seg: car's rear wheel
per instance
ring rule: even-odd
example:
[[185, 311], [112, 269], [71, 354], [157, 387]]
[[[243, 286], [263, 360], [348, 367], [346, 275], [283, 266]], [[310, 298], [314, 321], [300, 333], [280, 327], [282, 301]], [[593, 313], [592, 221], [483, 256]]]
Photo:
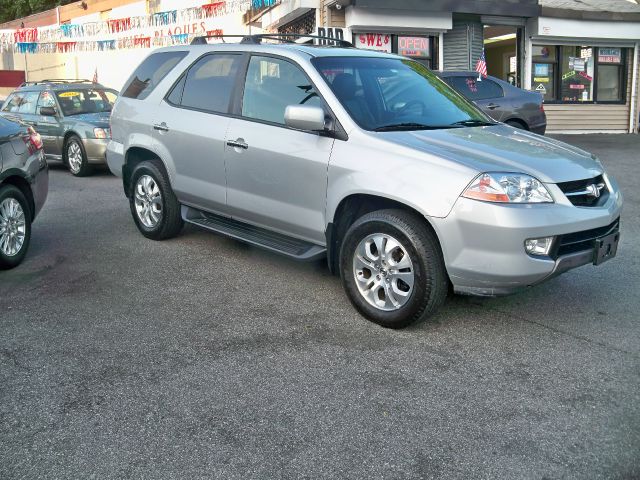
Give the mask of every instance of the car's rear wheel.
[[162, 165], [158, 160], [143, 161], [135, 167], [131, 175], [130, 194], [130, 207], [136, 225], [142, 234], [148, 238], [155, 240], [164, 240], [178, 235], [184, 225], [180, 213], [180, 205], [171, 187]]
[[16, 187], [12, 185], [0, 186], [0, 269], [8, 269], [16, 267], [24, 258], [27, 252], [30, 241], [31, 231], [31, 212], [27, 200], [22, 192]]
[[351, 302], [362, 315], [374, 322], [389, 328], [402, 328], [417, 321], [425, 319], [441, 306], [447, 295], [448, 281], [439, 244], [434, 234], [426, 225], [423, 219], [412, 213], [396, 209], [376, 211], [365, 215], [356, 221], [345, 234], [340, 253], [341, 278], [346, 292]]
[[80, 177], [89, 176], [92, 172], [92, 168], [88, 161], [84, 146], [80, 138], [76, 135], [72, 135], [67, 140], [65, 144], [65, 160], [70, 172], [75, 176]]

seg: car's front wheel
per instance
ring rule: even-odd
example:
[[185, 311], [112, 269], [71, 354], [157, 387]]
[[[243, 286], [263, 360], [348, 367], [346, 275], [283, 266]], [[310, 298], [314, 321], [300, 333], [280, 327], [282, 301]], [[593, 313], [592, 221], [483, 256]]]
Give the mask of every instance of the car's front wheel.
[[155, 240], [162, 240], [174, 237], [180, 232], [183, 226], [183, 221], [180, 214], [180, 205], [172, 189], [161, 163], [157, 160], [143, 161], [135, 167], [131, 176], [130, 199], [130, 207], [136, 225], [142, 234], [148, 238]]
[[92, 168], [88, 161], [85, 149], [81, 139], [77, 135], [72, 135], [67, 140], [65, 146], [65, 160], [70, 172], [75, 176], [80, 177], [89, 176], [92, 172]]
[[12, 185], [0, 186], [0, 269], [8, 269], [16, 267], [24, 258], [27, 252], [30, 241], [31, 231], [31, 212], [27, 200], [22, 192], [16, 187]]
[[431, 315], [444, 301], [447, 295], [448, 283], [440, 246], [433, 232], [425, 225], [425, 221], [413, 213], [394, 209], [376, 211], [365, 215], [356, 221], [345, 234], [340, 253], [341, 276], [344, 288], [351, 302], [362, 315], [379, 325], [390, 328], [402, 328]]

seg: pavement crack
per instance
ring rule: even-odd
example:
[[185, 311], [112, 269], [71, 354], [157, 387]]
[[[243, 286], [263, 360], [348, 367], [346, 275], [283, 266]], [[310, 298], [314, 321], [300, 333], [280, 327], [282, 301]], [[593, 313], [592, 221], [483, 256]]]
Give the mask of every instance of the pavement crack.
[[505, 315], [509, 317], [533, 324], [563, 335], [594, 345], [602, 347], [608, 350], [614, 351], [628, 355], [637, 359], [640, 359], [640, 355], [639, 353], [619, 348], [601, 341], [594, 340], [588, 337], [571, 333], [563, 330], [543, 323], [528, 319], [515, 315], [511, 312], [502, 310], [497, 308], [488, 308], [488, 309]]

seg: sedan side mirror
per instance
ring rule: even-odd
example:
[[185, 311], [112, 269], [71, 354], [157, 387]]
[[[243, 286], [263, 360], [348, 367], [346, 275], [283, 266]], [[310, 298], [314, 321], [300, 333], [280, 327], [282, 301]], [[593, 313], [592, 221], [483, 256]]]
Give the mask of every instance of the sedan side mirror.
[[40, 115], [47, 116], [56, 116], [57, 114], [57, 112], [55, 108], [53, 107], [41, 107], [40, 110]]
[[320, 107], [301, 105], [290, 105], [286, 107], [284, 116], [286, 125], [294, 129], [313, 131], [325, 131], [325, 111]]

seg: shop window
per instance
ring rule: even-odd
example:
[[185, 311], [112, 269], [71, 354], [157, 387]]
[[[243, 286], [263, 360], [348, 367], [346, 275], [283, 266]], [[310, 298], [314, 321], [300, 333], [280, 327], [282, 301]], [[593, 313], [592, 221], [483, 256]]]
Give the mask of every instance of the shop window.
[[533, 60], [532, 64], [531, 79], [532, 90], [537, 91], [542, 94], [545, 102], [564, 103], [619, 102], [625, 102], [624, 79], [626, 68], [624, 54], [624, 49], [586, 46], [545, 46], [534, 45], [532, 51]]
[[624, 78], [624, 65], [623, 52], [621, 48], [598, 48], [598, 55], [597, 78], [597, 97], [598, 101], [607, 101], [618, 102], [623, 100]]
[[561, 65], [560, 100], [564, 102], [588, 102], [593, 101], [593, 87], [594, 65], [593, 48], [576, 46], [561, 46]]

